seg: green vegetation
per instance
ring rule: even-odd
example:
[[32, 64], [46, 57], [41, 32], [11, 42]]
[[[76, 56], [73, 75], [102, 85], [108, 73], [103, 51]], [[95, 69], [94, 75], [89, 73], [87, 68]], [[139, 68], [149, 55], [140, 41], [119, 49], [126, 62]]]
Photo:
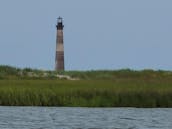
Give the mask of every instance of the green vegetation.
[[[172, 107], [172, 72], [168, 71], [155, 71], [151, 70], [135, 71], [127, 69], [123, 70], [111, 71], [89, 71], [81, 72], [77, 71], [57, 72], [49, 71], [33, 70], [28, 68], [22, 69], [15, 68], [8, 66], [0, 66], [0, 105], [21, 106], [70, 106], [93, 107]], [[57, 79], [56, 74], [68, 75], [74, 78], [79, 78], [79, 80], [72, 81], [74, 80]]]

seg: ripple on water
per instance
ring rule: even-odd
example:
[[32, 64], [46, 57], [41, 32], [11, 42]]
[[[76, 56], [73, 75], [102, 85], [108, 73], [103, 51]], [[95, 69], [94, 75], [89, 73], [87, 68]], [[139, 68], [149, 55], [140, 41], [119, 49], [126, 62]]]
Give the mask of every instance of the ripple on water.
[[154, 109], [120, 108], [72, 108], [38, 107], [0, 107], [0, 129], [56, 129], [171, 129], [172, 125], [172, 108], [166, 109]]

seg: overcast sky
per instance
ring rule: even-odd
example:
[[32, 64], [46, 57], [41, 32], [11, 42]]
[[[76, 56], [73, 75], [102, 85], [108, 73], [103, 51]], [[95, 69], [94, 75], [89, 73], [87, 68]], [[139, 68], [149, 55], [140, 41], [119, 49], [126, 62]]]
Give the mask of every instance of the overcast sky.
[[107, 69], [116, 69], [129, 68], [138, 70], [143, 69], [157, 69], [172, 70], [172, 0], [0, 0], [0, 64], [10, 65], [18, 67], [27, 67], [52, 70], [54, 69], [55, 61], [56, 31], [56, 27], [57, 17], [61, 16], [64, 20], [64, 36], [65, 58], [65, 66], [66, 70], [84, 70]]

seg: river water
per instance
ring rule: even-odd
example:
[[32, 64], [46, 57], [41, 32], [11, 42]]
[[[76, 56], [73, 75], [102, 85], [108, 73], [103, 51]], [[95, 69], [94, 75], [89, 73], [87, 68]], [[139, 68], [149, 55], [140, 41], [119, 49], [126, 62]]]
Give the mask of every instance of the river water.
[[137, 108], [78, 108], [48, 107], [0, 107], [0, 129], [172, 129], [172, 108], [159, 108], [161, 109], [155, 108], [151, 109]]

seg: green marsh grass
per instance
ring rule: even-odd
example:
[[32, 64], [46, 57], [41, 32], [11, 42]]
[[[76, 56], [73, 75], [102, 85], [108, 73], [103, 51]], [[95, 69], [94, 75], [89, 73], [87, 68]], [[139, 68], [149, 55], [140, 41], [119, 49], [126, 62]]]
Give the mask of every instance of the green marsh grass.
[[[0, 105], [5, 106], [66, 106], [89, 107], [172, 107], [172, 72], [168, 71], [156, 70], [158, 71], [150, 70], [135, 71], [130, 69], [116, 70], [86, 71], [67, 71], [63, 72], [47, 71], [33, 69], [27, 68], [21, 69], [9, 66], [3, 65], [0, 68]], [[57, 78], [56, 74], [68, 75], [74, 78], [78, 78], [79, 80], [72, 81], [63, 79], [62, 80]]]
[[161, 80], [163, 79], [153, 79], [147, 80], [143, 79], [141, 80], [135, 79], [131, 79], [122, 78], [124, 79], [108, 80], [83, 80], [71, 81], [67, 80], [43, 79], [31, 80], [33, 79], [27, 80], [23, 79], [7, 80], [0, 80], [0, 105], [9, 106], [68, 106], [73, 107], [71, 106], [84, 107], [172, 107], [172, 81], [167, 79]]

